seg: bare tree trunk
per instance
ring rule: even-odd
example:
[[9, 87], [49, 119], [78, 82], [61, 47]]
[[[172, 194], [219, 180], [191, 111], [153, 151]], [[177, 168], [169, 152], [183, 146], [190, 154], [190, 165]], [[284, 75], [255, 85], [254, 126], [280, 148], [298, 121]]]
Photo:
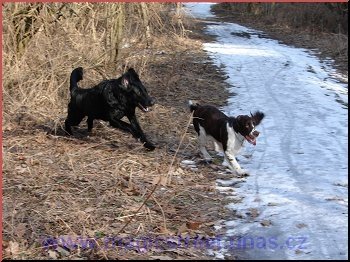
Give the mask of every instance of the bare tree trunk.
[[140, 4], [143, 20], [143, 24], [145, 32], [146, 41], [147, 45], [147, 48], [149, 45], [149, 40], [151, 36], [151, 32], [149, 24], [149, 14], [147, 4], [145, 2], [141, 2]]
[[180, 36], [183, 37], [184, 37], [185, 33], [185, 29], [183, 25], [182, 16], [182, 3], [178, 3], [180, 2], [176, 3], [176, 12], [177, 24], [181, 31], [180, 32]]
[[106, 24], [110, 27], [110, 51], [111, 49], [110, 57], [110, 61], [111, 63], [115, 63], [117, 61], [119, 49], [119, 45], [122, 39], [123, 30], [125, 14], [124, 15], [125, 9], [125, 3], [114, 3], [116, 4], [112, 4], [109, 10], [109, 14], [107, 20], [109, 19], [110, 22]]

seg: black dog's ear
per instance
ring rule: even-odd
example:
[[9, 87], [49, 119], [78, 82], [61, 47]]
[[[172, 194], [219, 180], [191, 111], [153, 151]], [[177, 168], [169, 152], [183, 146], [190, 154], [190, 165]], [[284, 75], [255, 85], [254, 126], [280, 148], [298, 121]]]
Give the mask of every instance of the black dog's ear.
[[130, 67], [130, 69], [129, 67], [127, 72], [132, 75], [135, 76], [139, 77], [138, 76], [138, 75], [134, 69], [135, 68]]
[[131, 68], [133, 71], [133, 68], [126, 64], [123, 64], [121, 67], [124, 73], [129, 72], [130, 73]]
[[122, 89], [126, 91], [130, 91], [131, 90], [130, 79], [130, 75], [128, 72], [126, 73], [122, 76], [121, 83], [121, 85], [120, 85]]
[[257, 111], [253, 114], [251, 114], [251, 116], [255, 125], [259, 125], [261, 121], [262, 121], [265, 116], [265, 114], [259, 111]]

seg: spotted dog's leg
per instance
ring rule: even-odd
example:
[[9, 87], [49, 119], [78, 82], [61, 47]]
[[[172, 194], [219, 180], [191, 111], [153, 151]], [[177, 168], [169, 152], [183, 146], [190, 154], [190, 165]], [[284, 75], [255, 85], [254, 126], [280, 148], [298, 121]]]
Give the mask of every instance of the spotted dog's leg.
[[241, 168], [234, 155], [226, 151], [225, 154], [224, 164], [226, 162], [231, 171], [232, 171], [238, 174], [239, 175], [249, 175], [248, 171], [245, 170]]
[[199, 138], [198, 136], [200, 150], [205, 160], [210, 162], [212, 159], [212, 158], [208, 152], [207, 152], [206, 148], [207, 140], [207, 136], [205, 131], [203, 127], [199, 126]]

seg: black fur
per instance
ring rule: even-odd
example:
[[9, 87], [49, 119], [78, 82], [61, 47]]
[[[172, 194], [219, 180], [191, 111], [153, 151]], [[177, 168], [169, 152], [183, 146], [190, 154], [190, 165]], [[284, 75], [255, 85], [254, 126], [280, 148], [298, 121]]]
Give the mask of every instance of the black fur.
[[[79, 88], [78, 82], [83, 79], [83, 70], [80, 66], [72, 71], [70, 79], [70, 87], [71, 99], [68, 108], [68, 115], [65, 121], [65, 127], [67, 132], [72, 136], [72, 131], [71, 126], [78, 126], [85, 116], [87, 116], [88, 131], [91, 132], [94, 119], [100, 119], [109, 122], [111, 126], [131, 133], [133, 136], [141, 141], [147, 149], [151, 150], [155, 149], [155, 145], [148, 141], [139, 124], [136, 117], [135, 112], [136, 106], [144, 111], [148, 111], [148, 107], [154, 105], [154, 99], [149, 96], [146, 89], [143, 85], [134, 69], [130, 68], [127, 72], [117, 79], [105, 80], [92, 88], [84, 89]], [[129, 119], [130, 124], [120, 120], [125, 116]]]

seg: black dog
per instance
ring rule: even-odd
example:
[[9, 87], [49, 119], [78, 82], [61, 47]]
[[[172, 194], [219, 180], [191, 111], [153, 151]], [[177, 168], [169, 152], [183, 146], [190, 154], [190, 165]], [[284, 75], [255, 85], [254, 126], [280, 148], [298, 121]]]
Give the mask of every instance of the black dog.
[[[118, 79], [105, 80], [94, 87], [89, 89], [82, 89], [78, 87], [78, 82], [83, 79], [83, 68], [79, 67], [72, 71], [70, 79], [70, 89], [71, 99], [68, 108], [68, 115], [65, 121], [65, 127], [67, 132], [72, 136], [72, 131], [71, 126], [78, 126], [85, 116], [87, 116], [88, 133], [92, 131], [94, 119], [100, 119], [109, 122], [111, 126], [130, 132], [133, 136], [141, 141], [147, 149], [154, 150], [155, 146], [148, 141], [139, 124], [136, 117], [135, 112], [136, 107], [139, 107], [142, 111], [147, 112], [149, 106], [154, 106], [154, 99], [149, 96], [146, 89], [140, 80], [138, 75], [132, 67]], [[128, 118], [131, 124], [119, 120], [125, 116]]]

